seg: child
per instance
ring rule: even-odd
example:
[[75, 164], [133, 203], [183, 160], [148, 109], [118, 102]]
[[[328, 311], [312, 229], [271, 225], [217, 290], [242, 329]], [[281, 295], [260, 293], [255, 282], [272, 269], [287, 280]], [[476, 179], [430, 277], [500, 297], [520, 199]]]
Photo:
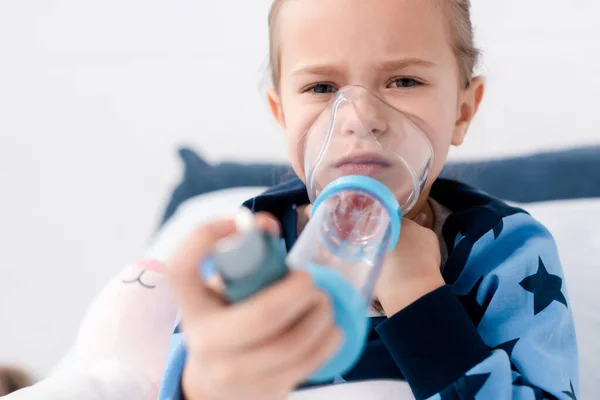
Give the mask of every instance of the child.
[[[386, 258], [376, 289], [371, 331], [363, 355], [349, 372], [317, 388], [307, 389], [306, 379], [336, 352], [341, 340], [327, 295], [320, 291], [305, 272], [296, 271], [248, 300], [230, 306], [199, 277], [198, 267], [220, 240], [235, 233], [234, 221], [227, 219], [202, 226], [186, 239], [167, 262], [173, 294], [158, 266], [146, 263], [127, 269], [103, 291], [87, 315], [74, 350], [74, 362], [60, 374], [8, 398], [15, 400], [34, 398], [54, 399], [71, 398], [155, 398], [176, 310], [179, 306], [182, 325], [173, 336], [160, 398], [196, 400], [282, 399], [291, 393], [292, 398], [354, 398], [382, 399], [403, 398], [405, 380], [417, 399], [576, 399], [578, 390], [578, 356], [573, 321], [555, 244], [548, 231], [525, 212], [459, 183], [437, 178], [451, 145], [460, 146], [483, 97], [485, 82], [472, 76], [478, 53], [473, 44], [469, 0], [275, 0], [270, 17], [271, 62], [274, 87], [269, 93], [270, 108], [286, 135], [291, 164], [300, 179], [282, 184], [245, 203], [264, 230], [282, 237], [289, 251], [309, 219], [310, 204], [305, 166], [305, 135], [339, 90], [359, 87], [413, 118], [430, 141], [433, 158], [415, 204], [403, 220], [399, 242]], [[384, 139], [395, 134], [376, 113], [367, 113], [367, 131]], [[344, 166], [351, 171], [373, 171], [382, 166], [354, 160]], [[348, 388], [335, 397], [334, 390]]]
[[[546, 398], [575, 399], [578, 386], [577, 348], [573, 322], [555, 244], [547, 230], [524, 212], [457, 182], [437, 178], [451, 145], [461, 145], [484, 94], [484, 81], [472, 76], [479, 52], [474, 48], [469, 0], [300, 0], [275, 0], [270, 17], [271, 62], [274, 87], [269, 93], [270, 108], [286, 135], [290, 161], [300, 180], [285, 183], [246, 203], [256, 213], [264, 228], [278, 234], [280, 225], [288, 250], [306, 223], [308, 201], [302, 137], [335, 93], [347, 85], [361, 85], [393, 106], [410, 113], [422, 122], [435, 155], [426, 186], [412, 211], [404, 218], [399, 243], [386, 259], [376, 292], [382, 314], [374, 319], [365, 352], [356, 366], [334, 383], [373, 380], [406, 380], [417, 398], [541, 399]], [[301, 273], [295, 273], [247, 301], [228, 308], [198, 277], [197, 266], [211, 251], [217, 240], [235, 232], [232, 221], [226, 220], [200, 227], [168, 262], [186, 333], [174, 335], [175, 353], [171, 358], [163, 392], [189, 399], [281, 399], [300, 385], [335, 351], [341, 336], [333, 324], [327, 298]], [[369, 398], [379, 397], [375, 386]], [[181, 335], [185, 335], [186, 356]]]

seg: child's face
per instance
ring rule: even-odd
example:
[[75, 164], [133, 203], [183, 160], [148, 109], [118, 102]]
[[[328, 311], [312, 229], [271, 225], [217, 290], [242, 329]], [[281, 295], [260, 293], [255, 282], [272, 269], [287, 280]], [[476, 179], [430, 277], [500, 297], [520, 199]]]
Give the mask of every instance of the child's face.
[[279, 48], [280, 76], [279, 87], [269, 93], [269, 100], [275, 116], [285, 131], [291, 164], [301, 179], [305, 180], [303, 160], [302, 137], [333, 96], [332, 92], [347, 85], [361, 85], [383, 98], [392, 106], [416, 117], [422, 122], [434, 150], [434, 163], [430, 175], [430, 183], [440, 172], [451, 144], [460, 145], [483, 94], [483, 83], [477, 79], [465, 90], [461, 77], [458, 62], [452, 48], [452, 42], [447, 17], [435, 0], [287, 0], [279, 13], [277, 39]]

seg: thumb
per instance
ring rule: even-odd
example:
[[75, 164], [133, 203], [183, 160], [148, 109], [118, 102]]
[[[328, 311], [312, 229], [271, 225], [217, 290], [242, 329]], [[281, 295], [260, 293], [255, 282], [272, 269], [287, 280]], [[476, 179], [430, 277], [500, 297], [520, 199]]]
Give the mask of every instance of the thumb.
[[166, 264], [169, 279], [180, 307], [183, 319], [190, 315], [206, 312], [222, 306], [223, 302], [215, 292], [205, 284], [201, 276], [200, 268], [207, 260], [219, 240], [231, 235], [237, 231], [233, 219], [225, 219], [203, 225], [190, 234], [174, 252]]

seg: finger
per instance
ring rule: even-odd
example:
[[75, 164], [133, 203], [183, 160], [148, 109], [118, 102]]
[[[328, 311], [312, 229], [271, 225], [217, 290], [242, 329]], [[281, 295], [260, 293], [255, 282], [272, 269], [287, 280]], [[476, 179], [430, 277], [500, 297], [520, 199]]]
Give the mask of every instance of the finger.
[[424, 212], [419, 214], [418, 214], [414, 221], [415, 222], [419, 225], [426, 228], [428, 220], [428, 215]]
[[327, 295], [321, 292], [316, 303], [297, 321], [289, 327], [289, 329], [276, 338], [267, 340], [249, 349], [243, 357], [245, 363], [239, 367], [245, 370], [251, 369], [256, 374], [272, 373], [276, 372], [281, 368], [285, 368], [295, 365], [297, 361], [305, 357], [306, 352], [311, 351], [318, 342], [322, 341], [325, 334], [334, 326], [332, 309]]
[[182, 313], [183, 318], [192, 313], [197, 313], [216, 308], [222, 304], [218, 296], [203, 283], [200, 274], [201, 263], [205, 262], [219, 240], [236, 232], [235, 225], [231, 219], [225, 219], [206, 224], [197, 229], [190, 235], [183, 242], [175, 251], [167, 263], [167, 271]]
[[281, 229], [279, 221], [271, 215], [267, 213], [257, 213], [255, 216], [256, 223], [259, 227], [259, 228], [268, 233], [278, 238], [281, 234]]
[[338, 351], [343, 339], [342, 333], [336, 327], [331, 327], [322, 336], [321, 340], [315, 343], [311, 349], [305, 352], [303, 357], [287, 368], [281, 368], [281, 373], [273, 373], [268, 377], [264, 379], [267, 382], [275, 382], [279, 381], [286, 382], [293, 382], [294, 386], [305, 381], [323, 365]]
[[217, 274], [214, 274], [205, 281], [206, 286], [211, 289], [215, 292], [218, 293], [223, 294], [225, 290], [225, 286], [223, 281], [221, 277]]
[[238, 385], [242, 382], [255, 383], [260, 382], [267, 376], [279, 372], [283, 368], [290, 368], [294, 366], [297, 359], [303, 359], [306, 351], [310, 351], [315, 347], [316, 343], [322, 341], [322, 335], [326, 334], [333, 325], [332, 314], [326, 294], [321, 294], [317, 302], [297, 321], [285, 332], [279, 337], [265, 341], [249, 349], [227, 353], [220, 352], [215, 353], [212, 345], [210, 354], [219, 354], [222, 358], [224, 353], [229, 358], [221, 364], [226, 368], [224, 375], [230, 377], [234, 372], [239, 375], [234, 378]]
[[304, 214], [307, 219], [310, 219], [311, 215], [312, 207], [313, 207], [311, 203], [304, 208]]
[[309, 275], [302, 271], [289, 272], [287, 277], [260, 292], [253, 297], [243, 302], [232, 305], [218, 318], [212, 321], [210, 325], [203, 327], [208, 335], [214, 335], [219, 337], [219, 343], [223, 346], [222, 350], [231, 351], [245, 350], [284, 332], [308, 311], [319, 300], [319, 293]]

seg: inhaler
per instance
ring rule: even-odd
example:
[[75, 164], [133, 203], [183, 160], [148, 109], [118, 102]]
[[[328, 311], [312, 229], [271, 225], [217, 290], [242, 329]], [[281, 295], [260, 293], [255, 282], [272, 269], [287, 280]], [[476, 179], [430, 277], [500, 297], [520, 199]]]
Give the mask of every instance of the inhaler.
[[399, 238], [402, 217], [413, 208], [426, 185], [433, 159], [432, 147], [417, 118], [392, 106], [382, 98], [361, 86], [347, 86], [337, 92], [303, 138], [304, 166], [308, 195], [313, 204], [309, 221], [285, 259], [277, 240], [262, 232], [252, 223], [253, 217], [242, 213], [236, 218], [239, 235], [219, 246], [215, 254], [215, 269], [224, 282], [226, 296], [230, 302], [241, 301], [284, 277], [289, 270], [297, 269], [309, 271], [316, 285], [330, 296], [336, 324], [343, 334], [343, 342], [335, 354], [310, 377], [309, 381], [316, 383], [330, 381], [346, 373], [356, 364], [364, 349], [369, 329], [368, 308], [373, 299], [374, 289], [386, 254], [394, 248]]

